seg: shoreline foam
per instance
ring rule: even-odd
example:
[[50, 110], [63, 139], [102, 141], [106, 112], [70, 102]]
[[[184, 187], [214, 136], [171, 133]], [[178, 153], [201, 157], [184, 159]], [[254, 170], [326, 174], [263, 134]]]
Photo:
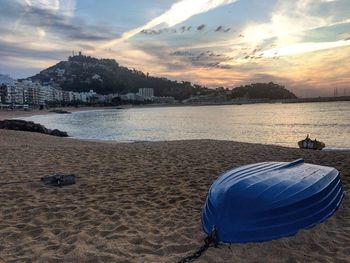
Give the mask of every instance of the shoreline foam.
[[[15, 110], [12, 111], [8, 110], [0, 110], [0, 120], [11, 119], [25, 118], [43, 115], [49, 115], [51, 114], [54, 115], [58, 114], [49, 111], [56, 108], [52, 108], [48, 110], [33, 110], [29, 111]], [[68, 111], [73, 113], [74, 112], [97, 111], [102, 110], [115, 109], [115, 107], [77, 107], [79, 108], [73, 107], [63, 107], [57, 109]]]

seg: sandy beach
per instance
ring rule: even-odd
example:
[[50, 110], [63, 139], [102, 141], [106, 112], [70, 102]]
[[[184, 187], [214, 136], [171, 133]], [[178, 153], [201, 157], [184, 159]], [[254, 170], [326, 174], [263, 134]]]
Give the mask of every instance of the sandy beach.
[[[333, 166], [341, 172], [344, 189], [349, 194], [350, 180], [350, 152], [321, 152], [254, 144], [205, 140], [141, 143], [103, 143], [53, 137], [39, 134], [4, 130], [0, 130], [0, 261], [7, 262], [175, 262], [194, 251], [202, 244], [204, 236], [201, 226], [201, 211], [209, 187], [222, 171], [238, 166], [263, 161], [290, 161], [301, 157], [310, 163]], [[350, 203], [347, 195], [340, 208], [332, 218], [310, 230], [301, 231], [295, 236], [264, 243], [222, 245], [218, 248], [211, 248], [196, 262], [350, 262]], [[38, 178], [56, 172], [77, 174], [77, 184], [61, 188], [50, 188], [42, 185]], [[21, 184], [2, 184], [13, 181], [25, 181]]]

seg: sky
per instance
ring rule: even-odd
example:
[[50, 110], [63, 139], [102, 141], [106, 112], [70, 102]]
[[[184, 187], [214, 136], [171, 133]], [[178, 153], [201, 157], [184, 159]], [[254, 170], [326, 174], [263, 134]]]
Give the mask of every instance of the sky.
[[0, 73], [9, 75], [15, 78], [28, 77], [67, 58], [73, 51], [101, 58], [113, 58], [121, 65], [147, 72], [151, 75], [178, 80], [183, 80], [213, 88], [221, 86], [229, 88], [252, 83], [272, 81], [285, 86], [301, 97], [324, 96], [333, 96], [335, 87], [340, 95], [350, 95], [350, 4], [350, 0], [127, 0], [0, 0]]

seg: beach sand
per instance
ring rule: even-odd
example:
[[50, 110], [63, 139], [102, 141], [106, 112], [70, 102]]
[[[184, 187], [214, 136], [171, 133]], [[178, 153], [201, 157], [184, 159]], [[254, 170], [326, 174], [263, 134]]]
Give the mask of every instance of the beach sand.
[[[201, 211], [208, 189], [214, 180], [224, 171], [237, 166], [264, 161], [291, 161], [300, 157], [311, 163], [332, 166], [339, 170], [345, 191], [349, 194], [350, 180], [350, 152], [331, 152], [311, 151], [273, 146], [222, 141], [200, 140], [164, 142], [121, 143], [91, 142], [24, 132], [0, 130], [0, 183], [15, 181], [27, 181], [27, 183], [0, 185], [0, 261], [9, 262], [175, 262], [193, 252], [203, 244], [204, 235], [201, 226]], [[309, 230], [304, 230], [292, 237], [261, 243], [223, 245], [218, 248], [210, 248], [197, 262], [350, 262], [350, 203], [348, 194], [336, 214], [326, 221]], [[77, 185], [60, 188], [44, 187], [38, 178], [55, 172], [77, 174]]]

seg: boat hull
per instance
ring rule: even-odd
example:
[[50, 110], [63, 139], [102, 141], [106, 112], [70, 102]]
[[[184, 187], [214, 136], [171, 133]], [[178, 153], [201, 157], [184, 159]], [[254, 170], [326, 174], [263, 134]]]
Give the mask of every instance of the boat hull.
[[301, 159], [291, 163], [277, 162], [267, 162], [249, 165], [228, 171], [218, 178], [210, 188], [202, 215], [203, 230], [209, 235], [215, 227], [219, 241], [229, 243], [262, 242], [296, 234], [301, 229], [307, 229], [329, 218], [339, 206], [344, 196], [339, 173], [336, 169], [329, 167], [307, 164]]
[[308, 149], [318, 150], [322, 150], [325, 146], [325, 143], [318, 141], [316, 141], [308, 140], [305, 139], [298, 142], [298, 144], [299, 148]]

